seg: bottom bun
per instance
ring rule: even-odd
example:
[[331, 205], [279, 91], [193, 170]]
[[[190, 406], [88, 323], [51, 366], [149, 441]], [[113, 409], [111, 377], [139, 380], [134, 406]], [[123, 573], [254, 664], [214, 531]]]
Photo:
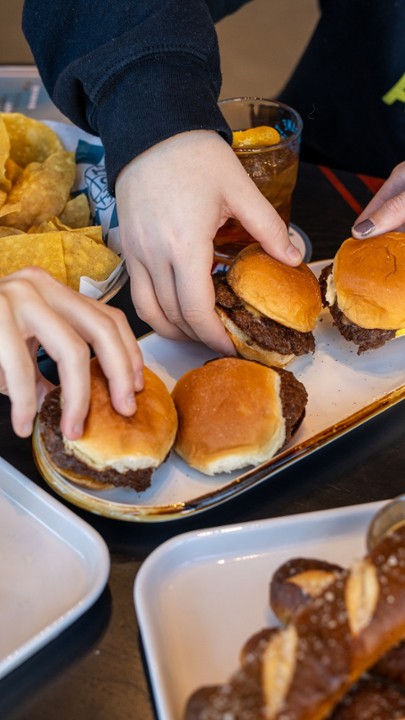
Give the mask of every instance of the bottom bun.
[[274, 350], [268, 350], [254, 342], [248, 335], [231, 320], [227, 314], [221, 307], [217, 305], [216, 311], [220, 318], [237, 351], [241, 357], [261, 363], [270, 367], [284, 367], [297, 357], [295, 354], [282, 354]]
[[221, 358], [210, 362], [199, 368], [186, 372], [178, 381], [172, 393], [178, 416], [178, 429], [174, 449], [190, 466], [207, 475], [226, 473], [249, 466], [256, 466], [272, 458], [283, 446], [300, 424], [304, 415], [307, 396], [304, 386], [289, 371], [272, 369], [258, 363], [238, 358]]
[[117, 486], [130, 487], [139, 492], [145, 490], [150, 484], [153, 471], [166, 459], [173, 444], [177, 429], [177, 415], [171, 395], [162, 380], [148, 368], [144, 368], [144, 389], [136, 394], [137, 408], [133, 416], [125, 417], [116, 412], [111, 403], [107, 381], [97, 360], [93, 359], [91, 363], [91, 394], [89, 412], [86, 419], [82, 437], [75, 441], [71, 441], [64, 437], [60, 428], [61, 409], [60, 388], [55, 388], [46, 396], [39, 415], [39, 423], [42, 445], [50, 464], [66, 478], [89, 489], [107, 489]]

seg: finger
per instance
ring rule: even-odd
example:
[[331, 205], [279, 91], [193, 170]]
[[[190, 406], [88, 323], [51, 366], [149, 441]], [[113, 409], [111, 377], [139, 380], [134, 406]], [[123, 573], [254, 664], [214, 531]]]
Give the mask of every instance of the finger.
[[[396, 218], [397, 208], [390, 209], [389, 205], [385, 205], [390, 199], [403, 194], [405, 186], [405, 162], [402, 162], [394, 168], [390, 175], [357, 219], [352, 229], [354, 237], [364, 237], [370, 234], [379, 234], [377, 233], [401, 228], [400, 227], [405, 221], [404, 216], [397, 221]], [[384, 226], [391, 214], [392, 210], [394, 214], [393, 221], [395, 223], [391, 226], [390, 220], [388, 220], [389, 229], [381, 230], [379, 228], [380, 221]], [[382, 217], [378, 218], [378, 212], [385, 204]], [[394, 207], [398, 202], [394, 199]], [[400, 207], [398, 211], [401, 215], [402, 211]], [[377, 219], [374, 217], [377, 212]], [[398, 203], [401, 204], [401, 199]]]
[[26, 346], [27, 348], [34, 366], [35, 374], [36, 395], [37, 403], [37, 411], [41, 408], [44, 399], [48, 392], [56, 386], [46, 378], [40, 371], [37, 360], [37, 356], [39, 344], [35, 338], [32, 338], [26, 341]]
[[96, 328], [92, 335], [90, 316], [88, 325], [90, 329], [89, 341], [96, 353], [106, 376], [115, 369], [115, 375], [128, 375], [127, 384], [132, 387], [132, 383], [135, 382], [135, 390], [140, 391], [144, 386], [143, 373], [143, 357], [136, 338], [123, 311], [115, 307], [102, 304], [98, 301], [87, 299], [91, 306], [92, 312], [101, 313], [105, 316], [102, 322]]
[[0, 345], [0, 366], [2, 370], [4, 389], [7, 393], [11, 402], [11, 420], [14, 431], [19, 437], [28, 437], [32, 432], [33, 422], [37, 409], [37, 403], [35, 381], [35, 371], [33, 362], [24, 340], [21, 335], [18, 325], [13, 314], [11, 306], [6, 297], [0, 295], [0, 313], [2, 320], [2, 341]]
[[139, 318], [149, 325], [161, 336], [176, 340], [187, 340], [188, 336], [178, 327], [169, 321], [158, 301], [151, 276], [145, 266], [134, 260], [129, 263], [131, 269], [129, 271], [131, 279], [131, 294], [134, 305]]
[[386, 199], [380, 205], [381, 197], [376, 201], [368, 206], [367, 212], [362, 213], [357, 222], [352, 229], [353, 237], [361, 238], [370, 237], [387, 232], [396, 230], [400, 231], [405, 230], [405, 191]]
[[[193, 254], [191, 263], [182, 263], [177, 266], [176, 271], [170, 267], [164, 272], [159, 267], [159, 273], [153, 280], [156, 286], [152, 286], [152, 279], [144, 267], [138, 264], [134, 276], [136, 280], [133, 290], [133, 300], [139, 316], [163, 336], [178, 340], [192, 339], [202, 342], [217, 351], [229, 355], [234, 355], [236, 351], [215, 311], [215, 299], [211, 275], [212, 251], [208, 255], [204, 271], [201, 253]], [[206, 245], [197, 239], [194, 244], [201, 250]], [[192, 262], [196, 257], [196, 264]]]
[[248, 176], [249, 183], [245, 183], [245, 187], [243, 195], [243, 200], [239, 205], [235, 216], [251, 236], [261, 244], [264, 250], [275, 258], [286, 264], [296, 266], [302, 261], [302, 254], [291, 241], [288, 232], [286, 225], [277, 212], [257, 188]]
[[[143, 388], [143, 359], [139, 346], [126, 318], [122, 311], [82, 296], [69, 288], [65, 288], [61, 291], [59, 283], [55, 293], [55, 281], [49, 275], [41, 279], [41, 293], [58, 316], [65, 321], [64, 332], [70, 326], [73, 333], [69, 351], [78, 352], [81, 359], [84, 345], [74, 342], [81, 338], [94, 349], [104, 373], [108, 380], [112, 403], [116, 410], [124, 415], [132, 415], [136, 408], [135, 392]], [[65, 365], [66, 348], [62, 350], [53, 344], [52, 350], [45, 348], [59, 366]], [[88, 365], [88, 350], [86, 346], [84, 362]], [[36, 272], [33, 284], [39, 284]], [[38, 331], [42, 332], [42, 324]]]
[[112, 404], [119, 413], [129, 416], [135, 412], [136, 406], [135, 392], [139, 392], [144, 386], [142, 353], [123, 312], [115, 308], [110, 308], [107, 314], [104, 308], [98, 313], [97, 324], [90, 323], [90, 315], [86, 321], [85, 325], [78, 328], [89, 344], [93, 347], [108, 382]]
[[185, 311], [184, 315], [179, 296], [181, 288], [176, 285], [175, 269], [170, 266], [164, 272], [160, 271], [153, 279], [154, 283], [154, 288], [158, 303], [169, 323], [178, 328], [191, 340], [198, 341], [199, 338], [192, 325], [193, 317], [190, 318], [191, 324], [187, 319], [189, 316], [187, 304], [184, 307]]
[[226, 355], [236, 355], [236, 350], [215, 310], [215, 293], [211, 274], [212, 258], [208, 251], [204, 259], [200, 254], [198, 259], [187, 266], [178, 266], [176, 274], [176, 286], [180, 305], [184, 317], [188, 324], [193, 327], [199, 340], [219, 353]]
[[73, 328], [51, 309], [41, 298], [37, 298], [36, 304], [25, 311], [25, 322], [37, 338], [48, 354], [57, 364], [62, 396], [62, 407], [61, 428], [63, 433], [70, 439], [77, 439], [82, 435], [84, 423], [89, 407], [90, 393], [90, 372], [89, 368], [90, 352], [88, 344], [75, 332]]
[[36, 374], [36, 393], [38, 410], [39, 410], [46, 396], [55, 386], [41, 374], [39, 369]]

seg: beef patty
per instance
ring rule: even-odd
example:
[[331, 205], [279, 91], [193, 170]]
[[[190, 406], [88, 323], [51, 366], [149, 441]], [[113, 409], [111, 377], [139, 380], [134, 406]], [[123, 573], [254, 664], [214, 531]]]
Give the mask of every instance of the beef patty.
[[308, 398], [307, 392], [303, 384], [296, 378], [292, 372], [281, 368], [272, 368], [279, 374], [281, 379], [280, 390], [280, 396], [282, 407], [283, 416], [285, 420], [285, 425], [286, 435], [285, 444], [289, 441], [296, 431], [304, 418], [305, 414], [305, 408]]
[[321, 290], [322, 300], [324, 307], [328, 307], [332, 316], [334, 324], [346, 340], [350, 341], [358, 345], [358, 349], [357, 354], [380, 347], [395, 337], [395, 330], [369, 329], [362, 328], [349, 320], [342, 312], [339, 308], [336, 299], [333, 305], [329, 306], [326, 298], [328, 278], [332, 271], [333, 265], [331, 264], [323, 268], [319, 279]]
[[236, 325], [255, 343], [266, 350], [275, 351], [283, 355], [293, 355], [298, 356], [315, 352], [315, 341], [312, 332], [300, 332], [284, 326], [272, 319], [261, 315], [254, 315], [247, 309], [242, 301], [233, 291], [227, 282], [225, 273], [217, 273], [213, 275], [216, 298], [216, 304], [224, 310], [232, 322]]
[[60, 426], [61, 415], [60, 396], [60, 388], [58, 387], [49, 392], [42, 405], [39, 415], [39, 421], [41, 436], [46, 450], [51, 459], [61, 471], [65, 470], [106, 484], [123, 487], [129, 487], [138, 492], [144, 491], [150, 486], [153, 468], [134, 470], [128, 470], [123, 474], [112, 468], [107, 468], [103, 470], [97, 470], [92, 468], [66, 451]]

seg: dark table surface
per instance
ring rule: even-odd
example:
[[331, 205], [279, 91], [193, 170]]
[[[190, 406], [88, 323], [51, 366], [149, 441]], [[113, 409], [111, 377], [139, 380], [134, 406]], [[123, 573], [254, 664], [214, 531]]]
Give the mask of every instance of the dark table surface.
[[[100, 517], [71, 506], [74, 511], [97, 530], [106, 541], [111, 555], [111, 572], [108, 585], [94, 606], [57, 638], [10, 674], [0, 681], [0, 720], [125, 720], [131, 718], [151, 720], [155, 715], [133, 602], [133, 585], [137, 571], [150, 552], [164, 541], [177, 534], [196, 529], [388, 499], [404, 491], [405, 447], [403, 437], [405, 422], [405, 403], [400, 403], [272, 478], [271, 484], [264, 483], [240, 497], [191, 518], [156, 524], [123, 522]], [[330, 258], [349, 233], [351, 225], [378, 185], [371, 180], [342, 172], [334, 172], [302, 163], [295, 195], [292, 220], [309, 236], [313, 247], [313, 260]], [[0, 455], [52, 495], [34, 466], [30, 440], [22, 440], [13, 434], [9, 419], [8, 398], [0, 397]], [[125, 310], [138, 337], [149, 329], [137, 319], [132, 308], [128, 283], [112, 302]]]

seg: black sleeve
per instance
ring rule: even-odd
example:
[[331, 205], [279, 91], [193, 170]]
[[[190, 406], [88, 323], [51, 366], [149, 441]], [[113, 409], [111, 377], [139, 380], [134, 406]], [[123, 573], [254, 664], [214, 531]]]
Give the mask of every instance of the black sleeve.
[[209, 8], [214, 21], [216, 22], [222, 19], [226, 16], [234, 12], [247, 3], [253, 0], [205, 0]]
[[405, 159], [405, 0], [386, 0], [322, 0], [322, 13], [312, 36], [295, 69], [278, 98], [294, 107], [301, 114], [304, 125], [301, 154], [302, 160], [354, 172], [386, 178], [396, 164]]
[[[100, 136], [106, 151], [106, 166], [109, 188], [113, 190], [117, 174], [131, 159], [155, 144], [180, 132], [196, 129], [213, 129], [231, 141], [230, 132], [217, 106], [221, 80], [218, 44], [213, 20], [215, 1], [208, 6], [205, 0], [119, 0], [25, 0], [23, 15], [23, 29], [44, 83], [56, 106], [74, 123], [87, 131]], [[238, 6], [241, 2], [231, 2], [230, 6]]]

